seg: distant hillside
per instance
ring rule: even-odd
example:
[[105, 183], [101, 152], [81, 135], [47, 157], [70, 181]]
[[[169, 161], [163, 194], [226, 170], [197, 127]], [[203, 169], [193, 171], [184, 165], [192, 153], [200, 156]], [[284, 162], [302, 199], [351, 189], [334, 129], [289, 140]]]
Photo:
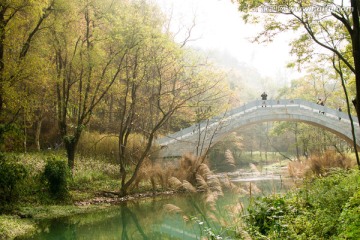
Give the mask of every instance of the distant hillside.
[[198, 49], [198, 51], [202, 52], [216, 65], [224, 69], [228, 73], [228, 77], [231, 88], [235, 91], [238, 91], [238, 95], [237, 98], [240, 103], [247, 102], [252, 100], [259, 99], [262, 92], [266, 91], [270, 99], [275, 97], [277, 92], [279, 88], [284, 87], [281, 83], [285, 80], [277, 79], [273, 79], [262, 76], [260, 72], [256, 69], [248, 64], [244, 62], [240, 62], [228, 52], [214, 50], [206, 52]]

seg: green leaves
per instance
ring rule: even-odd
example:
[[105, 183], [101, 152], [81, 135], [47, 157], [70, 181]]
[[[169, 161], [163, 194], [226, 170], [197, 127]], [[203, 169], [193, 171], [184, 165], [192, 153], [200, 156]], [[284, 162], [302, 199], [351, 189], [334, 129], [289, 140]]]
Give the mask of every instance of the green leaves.
[[341, 170], [333, 171], [328, 177], [314, 179], [306, 183], [297, 190], [292, 191], [283, 196], [276, 195], [257, 199], [254, 204], [249, 207], [249, 214], [246, 218], [250, 232], [253, 236], [262, 239], [334, 239], [342, 238], [353, 239], [359, 232], [359, 185], [359, 171], [355, 170], [346, 172]]
[[68, 180], [70, 176], [70, 172], [66, 162], [60, 159], [52, 158], [53, 159], [48, 159], [43, 174], [43, 178], [44, 178], [47, 185], [50, 193], [52, 197], [59, 200], [63, 200], [67, 198], [69, 194], [68, 191]]
[[11, 160], [11, 159], [6, 158], [4, 154], [0, 154], [0, 204], [2, 206], [0, 209], [1, 212], [3, 207], [8, 204], [15, 204], [18, 199], [19, 193], [18, 186], [20, 185], [27, 175], [27, 172], [24, 166]]

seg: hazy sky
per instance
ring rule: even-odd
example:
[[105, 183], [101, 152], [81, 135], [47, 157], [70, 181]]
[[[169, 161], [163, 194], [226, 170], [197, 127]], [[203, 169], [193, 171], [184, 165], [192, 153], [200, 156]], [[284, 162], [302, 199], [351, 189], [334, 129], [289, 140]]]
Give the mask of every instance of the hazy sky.
[[236, 6], [232, 4], [230, 0], [153, 0], [161, 6], [164, 12], [173, 12], [173, 28], [178, 29], [179, 25], [190, 26], [193, 18], [196, 17], [196, 26], [192, 37], [198, 39], [190, 44], [206, 50], [216, 49], [228, 52], [241, 62], [254, 67], [264, 76], [270, 77], [274, 79], [279, 78], [292, 78], [294, 71], [285, 68], [290, 59], [287, 37], [285, 35], [277, 37], [273, 43], [269, 44], [261, 44], [251, 43], [250, 41], [262, 27], [242, 23], [241, 15], [238, 11]]

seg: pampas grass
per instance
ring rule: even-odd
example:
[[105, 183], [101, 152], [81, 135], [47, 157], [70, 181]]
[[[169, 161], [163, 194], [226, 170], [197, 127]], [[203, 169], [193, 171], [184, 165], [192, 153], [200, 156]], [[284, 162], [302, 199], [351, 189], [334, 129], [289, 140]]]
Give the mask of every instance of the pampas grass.
[[225, 162], [230, 165], [230, 166], [235, 167], [235, 160], [231, 151], [232, 150], [227, 149], [225, 152]]
[[164, 205], [164, 209], [166, 212], [173, 213], [182, 213], [183, 211], [177, 206], [173, 204], [166, 204]]
[[249, 166], [250, 164], [250, 168], [253, 173], [257, 175], [261, 174], [260, 173], [260, 172], [256, 166], [255, 164], [250, 163]]
[[186, 180], [183, 180], [182, 185], [182, 186], [186, 191], [194, 193], [198, 191], [197, 190], [191, 183]]
[[198, 185], [198, 189], [202, 191], [206, 191], [209, 187], [206, 181], [203, 176], [199, 175], [201, 174], [196, 174], [196, 180]]
[[310, 156], [309, 159], [301, 159], [301, 161], [294, 162], [290, 162], [288, 166], [289, 175], [298, 178], [300, 178], [312, 175], [312, 174], [317, 175], [325, 175], [330, 170], [334, 168], [350, 169], [355, 165], [354, 160], [349, 157], [345, 155], [342, 155], [334, 151], [327, 150], [324, 154], [318, 154]]
[[[174, 171], [174, 167], [168, 167], [165, 169], [163, 165], [159, 163], [153, 163], [149, 158], [145, 159], [139, 170], [133, 186], [135, 189], [139, 187], [140, 183], [147, 185], [151, 184], [152, 189], [155, 190], [160, 186], [163, 189], [168, 189], [169, 185], [173, 185], [174, 183], [173, 178], [170, 182], [171, 175]], [[175, 187], [177, 188], [177, 185], [175, 183]]]
[[[217, 202], [219, 198], [224, 196], [222, 186], [235, 192], [248, 193], [250, 192], [242, 189], [232, 183], [228, 176], [226, 175], [220, 180], [218, 176], [213, 173], [207, 165], [205, 159], [189, 155], [185, 155], [180, 160], [179, 168], [174, 169], [172, 177], [169, 178], [169, 184], [173, 189], [187, 191], [185, 192], [194, 193], [199, 191], [202, 192], [202, 200], [191, 201], [195, 209], [197, 209], [198, 213], [202, 217], [203, 221], [197, 220], [200, 225], [204, 224], [204, 230], [206, 234], [207, 229], [211, 232], [212, 224], [210, 220], [217, 223], [221, 226], [226, 227], [228, 224], [224, 217], [219, 213], [223, 212], [218, 209]], [[174, 205], [168, 204], [164, 207], [168, 212], [175, 213], [183, 213], [182, 209]], [[242, 204], [237, 204], [231, 212], [237, 214], [243, 211]], [[186, 222], [189, 219], [185, 216], [182, 216]], [[231, 161], [231, 156], [230, 152], [228, 157]], [[194, 217], [193, 220], [198, 218]]]
[[174, 177], [170, 177], [169, 182], [170, 186], [173, 188], [177, 190], [181, 188], [182, 187], [182, 183], [178, 178]]
[[247, 190], [249, 195], [261, 193], [262, 192], [255, 183], [251, 182], [247, 182], [246, 185]]

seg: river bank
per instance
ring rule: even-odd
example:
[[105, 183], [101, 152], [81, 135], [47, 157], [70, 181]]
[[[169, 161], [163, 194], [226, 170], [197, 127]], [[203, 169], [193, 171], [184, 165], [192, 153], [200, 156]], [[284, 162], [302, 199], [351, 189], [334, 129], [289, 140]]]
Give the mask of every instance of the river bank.
[[95, 213], [113, 208], [116, 209], [121, 204], [127, 202], [140, 201], [151, 198], [154, 199], [166, 196], [177, 195], [182, 194], [182, 192], [170, 191], [165, 191], [161, 192], [157, 191], [152, 192], [148, 191], [149, 192], [136, 193], [123, 197], [118, 197], [117, 194], [109, 192], [99, 192], [97, 196], [86, 200], [84, 199], [67, 204], [45, 205], [18, 205], [11, 213], [0, 215], [0, 239], [15, 239], [19, 237], [24, 237], [34, 235], [38, 230], [38, 222], [42, 220], [69, 217], [77, 215]]
[[[282, 192], [285, 166], [283, 162], [279, 165], [275, 164], [265, 167], [260, 171], [253, 165], [249, 171], [239, 170], [229, 173], [220, 173], [216, 176], [208, 177], [208, 182], [196, 187], [203, 190], [199, 195], [188, 183], [181, 190], [149, 191], [152, 186], [151, 182], [145, 182], [131, 194], [123, 198], [118, 198], [118, 180], [94, 173], [96, 169], [86, 173], [79, 172], [72, 180], [70, 191], [71, 198], [63, 202], [56, 202], [43, 192], [36, 189], [31, 189], [33, 183], [27, 181], [27, 189], [24, 193], [35, 193], [39, 195], [20, 195], [20, 201], [14, 207], [12, 211], [0, 216], [0, 239], [32, 239], [27, 236], [44, 232], [46, 237], [37, 239], [53, 239], [46, 234], [70, 234], [67, 229], [73, 229], [79, 237], [63, 239], [78, 239], [91, 233], [90, 229], [96, 228], [97, 233], [106, 236], [112, 231], [117, 234], [121, 234], [128, 229], [144, 236], [150, 236], [155, 228], [157, 237], [181, 232], [191, 239], [196, 239], [197, 234], [212, 234], [215, 229], [225, 229], [231, 231], [226, 233], [218, 230], [219, 236], [238, 236], [240, 230], [254, 236], [268, 234], [270, 238], [290, 230], [284, 225], [283, 229], [276, 229], [283, 223], [278, 221], [263, 222], [253, 221], [257, 215], [266, 216], [268, 209], [279, 209], [279, 212], [271, 212], [271, 219], [282, 219], [287, 213], [286, 219], [291, 219], [285, 224], [296, 224], [291, 226], [292, 230], [298, 228], [297, 222], [301, 220], [292, 218], [292, 212], [295, 208], [298, 216], [306, 212], [314, 217], [306, 221], [315, 220], [319, 223], [329, 220], [322, 215], [322, 219], [316, 219], [316, 212], [324, 212], [336, 210], [336, 215], [331, 218], [331, 224], [338, 222], [340, 214], [342, 221], [349, 222], [357, 211], [357, 205], [360, 179], [359, 171], [336, 171], [322, 174], [310, 179], [311, 185], [307, 182], [282, 197]], [[266, 183], [268, 187], [267, 194], [262, 190], [258, 193], [264, 197], [256, 200], [255, 192], [259, 189], [265, 189], [258, 182]], [[253, 203], [251, 215], [244, 215], [244, 207], [249, 203]], [[267, 232], [259, 232], [263, 224], [277, 228]], [[313, 226], [308, 226], [304, 229], [300, 230], [306, 234], [315, 234]], [[229, 194], [219, 188], [221, 182], [228, 186]], [[345, 234], [343, 230], [336, 227], [336, 231], [330, 233], [336, 235]], [[169, 218], [171, 212], [178, 213], [176, 218]], [[192, 223], [190, 231], [184, 221]], [[123, 219], [133, 219], [130, 224]], [[95, 227], [101, 225], [104, 229], [100, 230]], [[347, 212], [338, 211], [338, 206]], [[319, 194], [326, 196], [319, 199]], [[92, 176], [85, 179], [81, 176]], [[351, 226], [350, 233], [355, 230]], [[164, 206], [169, 207], [164, 212]], [[294, 238], [298, 232], [293, 232]], [[341, 190], [341, 199], [338, 197]], [[355, 214], [355, 218], [360, 216]], [[58, 225], [63, 228], [58, 229]]]
[[[42, 172], [45, 164], [45, 160], [47, 156], [40, 154], [21, 154], [16, 156], [19, 162], [27, 168], [32, 173], [27, 180], [23, 190], [20, 191], [18, 203], [13, 208], [13, 210], [8, 212], [0, 217], [0, 239], [13, 239], [20, 236], [30, 236], [38, 231], [38, 222], [43, 220], [61, 218], [101, 211], [108, 208], [117, 207], [121, 204], [127, 202], [137, 202], [148, 198], [155, 199], [159, 199], [165, 196], [181, 195], [187, 192], [184, 188], [180, 190], [160, 190], [156, 191], [150, 190], [154, 187], [149, 178], [145, 178], [134, 192], [125, 197], [119, 197], [117, 193], [119, 189], [119, 180], [116, 175], [117, 171], [117, 166], [99, 161], [95, 159], [86, 159], [78, 160], [78, 164], [69, 186], [69, 199], [59, 202], [52, 198], [45, 192], [43, 187], [36, 185], [37, 175]], [[161, 185], [156, 186], [161, 189]]]

